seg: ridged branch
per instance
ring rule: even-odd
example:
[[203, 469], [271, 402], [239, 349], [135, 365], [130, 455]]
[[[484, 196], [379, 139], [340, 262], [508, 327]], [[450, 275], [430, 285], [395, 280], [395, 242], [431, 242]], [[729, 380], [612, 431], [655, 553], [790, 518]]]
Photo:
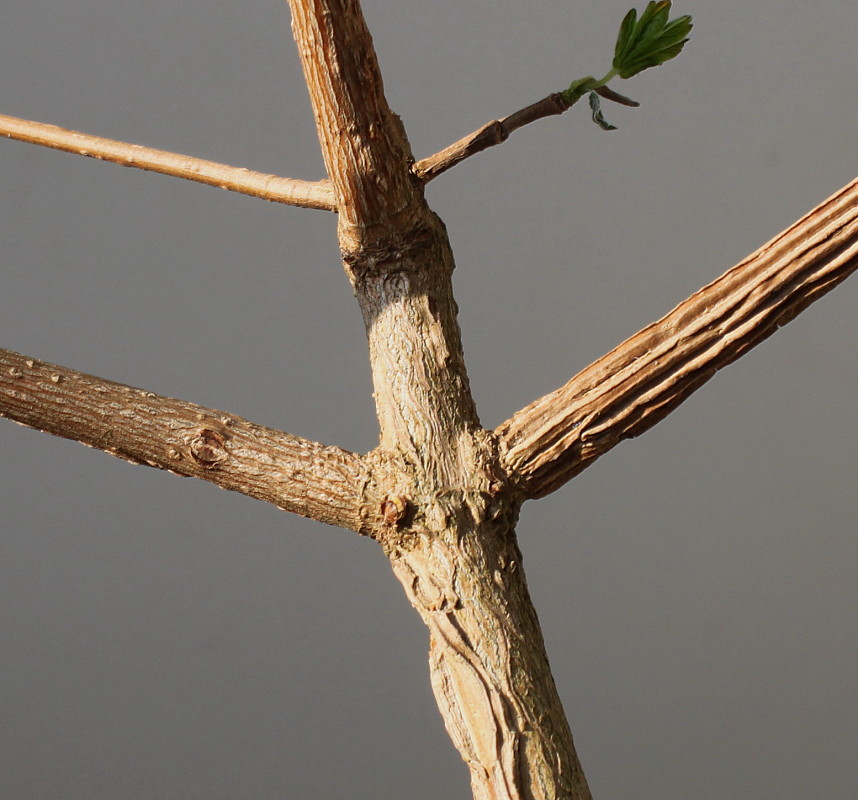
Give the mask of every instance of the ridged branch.
[[354, 0], [289, 0], [292, 16], [292, 26], [310, 95], [323, 157], [337, 198], [341, 250], [350, 253], [388, 243], [391, 235], [402, 236], [402, 215], [410, 212], [415, 204], [417, 213], [423, 210], [421, 193], [417, 192], [409, 168], [412, 158], [403, 127], [386, 102], [381, 75], [371, 38], [358, 2]]
[[377, 535], [407, 595], [430, 629], [430, 671], [438, 705], [452, 739], [470, 770], [474, 800], [534, 800], [538, 798], [589, 800], [589, 794], [547, 660], [536, 616], [527, 591], [513, 532], [518, 498], [503, 498], [506, 477], [498, 471], [493, 439], [480, 426], [468, 384], [451, 286], [453, 259], [444, 227], [425, 205], [421, 182], [410, 172], [411, 156], [403, 129], [387, 105], [376, 58], [358, 0], [291, 0], [294, 33], [306, 75], [324, 159], [338, 198], [339, 245], [366, 324], [382, 453], [396, 466], [397, 491], [385, 504], [388, 529]]
[[4, 115], [0, 115], [0, 136], [144, 170], [168, 175], [288, 205], [336, 211], [334, 195], [329, 181], [311, 182], [262, 173], [166, 151], [96, 136], [56, 126]]
[[361, 456], [249, 422], [237, 416], [88, 375], [0, 349], [0, 415], [37, 430], [77, 441], [133, 463], [164, 469], [178, 475], [195, 477], [276, 505], [282, 509], [326, 523], [362, 531], [361, 501], [366, 487], [366, 467]]
[[640, 435], [661, 419], [722, 368], [789, 322], [804, 308], [839, 284], [858, 268], [858, 178], [729, 271], [684, 301], [665, 317], [640, 331], [574, 377], [564, 386], [525, 407], [495, 430], [506, 445], [506, 465], [520, 476], [521, 486], [528, 497], [541, 497], [557, 489], [622, 440]]

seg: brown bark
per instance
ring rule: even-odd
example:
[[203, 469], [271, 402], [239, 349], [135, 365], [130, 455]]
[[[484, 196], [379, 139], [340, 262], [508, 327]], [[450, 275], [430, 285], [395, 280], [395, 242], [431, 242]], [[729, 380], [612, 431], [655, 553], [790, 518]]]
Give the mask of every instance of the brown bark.
[[[493, 120], [435, 154], [416, 162], [411, 169], [423, 183], [427, 183], [467, 158], [505, 141], [516, 130], [544, 118], [564, 113], [572, 106], [560, 93], [554, 93], [501, 119]], [[596, 93], [608, 99], [626, 106], [636, 107], [640, 104], [604, 86], [595, 89]]]
[[29, 427], [81, 442], [133, 463], [160, 468], [182, 476], [193, 476], [271, 503], [285, 510], [353, 530], [361, 530], [364, 524], [361, 512], [368, 472], [360, 456], [255, 424], [233, 415], [102, 379], [0, 349], [0, 414]]
[[491, 121], [472, 133], [455, 142], [432, 156], [422, 159], [414, 164], [413, 171], [424, 182], [428, 182], [467, 158], [505, 141], [516, 130], [539, 119], [564, 113], [571, 107], [564, 99], [560, 93], [554, 93], [504, 118]]
[[291, 0], [292, 25], [310, 95], [323, 157], [333, 186], [339, 213], [340, 243], [349, 251], [372, 249], [376, 245], [387, 247], [392, 240], [402, 240], [403, 227], [408, 234], [407, 218], [420, 198], [408, 169], [411, 157], [404, 131], [384, 99], [381, 76], [371, 38], [358, 4], [349, 0], [328, 3]]
[[396, 472], [397, 493], [387, 503], [391, 527], [378, 536], [407, 595], [430, 629], [430, 665], [433, 687], [449, 733], [470, 769], [474, 797], [487, 799], [586, 798], [590, 797], [550, 671], [536, 615], [528, 596], [513, 531], [518, 508], [500, 470], [493, 438], [480, 427], [465, 370], [451, 282], [454, 263], [444, 227], [425, 204], [421, 183], [410, 173], [410, 149], [402, 127], [387, 105], [372, 43], [357, 2], [349, 0], [291, 0], [294, 31], [309, 88], [323, 154], [338, 201], [340, 245], [345, 267], [362, 308], [368, 338], [380, 432], [379, 454]]
[[513, 529], [517, 507], [487, 492], [450, 492], [426, 504], [408, 530], [383, 542], [394, 571], [430, 631], [430, 667], [432, 686], [450, 737], [469, 767], [474, 800], [535, 800], [543, 798], [590, 798], [589, 790], [574, 749], [571, 732], [551, 674], [537, 617], [530, 598]]

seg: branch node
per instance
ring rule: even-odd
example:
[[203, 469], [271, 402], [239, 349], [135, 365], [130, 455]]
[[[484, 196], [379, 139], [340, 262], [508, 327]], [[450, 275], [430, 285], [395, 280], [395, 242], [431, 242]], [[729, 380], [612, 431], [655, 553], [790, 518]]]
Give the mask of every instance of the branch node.
[[225, 447], [225, 438], [217, 432], [209, 429], [202, 429], [190, 443], [189, 447], [191, 455], [204, 469], [212, 469], [216, 468], [229, 459], [229, 455]]

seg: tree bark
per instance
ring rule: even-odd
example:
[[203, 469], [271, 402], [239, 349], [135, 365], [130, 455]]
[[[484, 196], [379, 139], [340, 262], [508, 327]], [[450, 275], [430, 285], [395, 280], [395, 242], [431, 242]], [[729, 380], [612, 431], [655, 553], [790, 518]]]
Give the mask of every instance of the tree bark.
[[42, 123], [0, 114], [0, 136], [131, 167], [173, 176], [268, 200], [301, 207], [334, 210], [333, 192], [327, 181], [311, 182], [262, 173], [179, 154], [97, 136]]
[[383, 542], [394, 571], [430, 631], [430, 671], [433, 690], [450, 737], [469, 767], [474, 800], [540, 800], [544, 798], [590, 798], [590, 793], [574, 748], [571, 732], [552, 677], [538, 620], [531, 601], [512, 525], [517, 517], [516, 507], [489, 494], [451, 492], [424, 507], [418, 520], [398, 535]]
[[653, 426], [722, 368], [768, 337], [858, 269], [858, 182], [857, 178], [716, 280], [573, 377], [567, 384], [530, 404], [496, 429], [505, 447], [506, 466], [518, 476], [527, 497], [541, 497], [559, 488], [622, 440], [638, 436]]

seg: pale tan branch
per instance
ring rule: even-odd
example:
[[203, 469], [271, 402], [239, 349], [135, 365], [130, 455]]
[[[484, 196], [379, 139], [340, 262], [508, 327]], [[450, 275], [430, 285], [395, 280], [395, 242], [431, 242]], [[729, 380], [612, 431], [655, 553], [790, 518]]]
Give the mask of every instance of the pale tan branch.
[[367, 468], [361, 456], [333, 447], [329, 447], [246, 421], [240, 417], [105, 380], [0, 349], [0, 414], [20, 424], [82, 443], [128, 461], [166, 470], [179, 475], [196, 477], [270, 503], [288, 511], [327, 523], [366, 533], [360, 506], [367, 484]]
[[514, 532], [503, 522], [503, 515], [475, 527], [470, 514], [448, 514], [453, 509], [447, 504], [447, 530], [430, 536], [412, 535], [415, 545], [390, 548], [391, 564], [406, 593], [430, 630], [430, 669], [433, 689], [449, 734], [470, 769], [474, 800], [520, 800], [539, 798], [592, 800], [549, 666], [539, 623], [532, 605]]
[[445, 228], [426, 205], [421, 186], [409, 171], [411, 161], [404, 130], [386, 102], [377, 60], [359, 3], [355, 0], [291, 0], [293, 30], [300, 53], [314, 111], [322, 153], [339, 201], [338, 233], [341, 253], [363, 313], [368, 339], [382, 449], [403, 454], [417, 468], [415, 473], [437, 485], [457, 485], [463, 464], [474, 454], [474, 433], [480, 427], [467, 379], [450, 278], [454, 264]]
[[335, 199], [329, 180], [313, 182], [281, 177], [165, 151], [91, 135], [43, 123], [0, 115], [0, 136], [106, 161], [181, 178], [276, 202], [302, 207], [336, 211]]
[[338, 198], [340, 248], [366, 323], [381, 444], [373, 456], [387, 458], [391, 476], [378, 482], [392, 492], [383, 505], [387, 529], [376, 534], [408, 596], [430, 629], [430, 670], [438, 704], [451, 738], [470, 769], [475, 800], [523, 800], [527, 798], [590, 799], [548, 663], [512, 532], [519, 496], [506, 496], [503, 470], [498, 470], [495, 439], [480, 427], [467, 378], [451, 286], [453, 260], [444, 226], [425, 204], [421, 182], [409, 171], [412, 160], [401, 124], [386, 104], [375, 54], [357, 0], [291, 0], [293, 29], [304, 67], [324, 158]]
[[653, 323], [586, 368], [564, 386], [532, 403], [496, 428], [507, 449], [505, 459], [510, 469], [518, 473], [527, 497], [539, 497], [554, 491], [623, 439], [635, 437], [655, 424], [724, 366], [738, 358], [858, 269], [858, 178], [728, 272], [687, 299], [661, 320]]

